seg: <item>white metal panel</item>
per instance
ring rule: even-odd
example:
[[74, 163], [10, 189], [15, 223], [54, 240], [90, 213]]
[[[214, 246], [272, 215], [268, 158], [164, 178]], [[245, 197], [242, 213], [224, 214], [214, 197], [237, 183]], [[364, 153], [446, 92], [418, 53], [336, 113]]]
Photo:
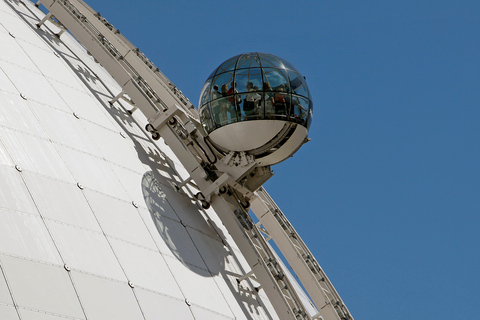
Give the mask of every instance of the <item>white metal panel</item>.
[[229, 317], [233, 317], [233, 314], [221, 292], [212, 278], [212, 276], [199, 269], [192, 266], [188, 268], [181, 263], [178, 259], [166, 257], [166, 261], [170, 268], [176, 271], [179, 276], [176, 278], [182, 291], [185, 296], [191, 303], [213, 311]]
[[32, 214], [38, 214], [36, 207], [23, 181], [20, 173], [13, 167], [0, 166], [0, 208], [24, 212]]
[[40, 48], [29, 43], [28, 42], [18, 41], [18, 45], [26, 52], [31, 52], [34, 54], [29, 54], [29, 59], [36, 67], [36, 69], [46, 77], [52, 80], [62, 83], [78, 90], [84, 90], [82, 85], [80, 85], [78, 77], [73, 76], [73, 70], [67, 67], [61, 58], [55, 55], [53, 49], [49, 48], [45, 45]]
[[139, 206], [145, 206], [144, 201], [142, 185], [143, 172], [141, 173], [124, 168], [114, 164], [109, 164], [111, 169], [118, 180], [118, 184], [126, 193], [128, 195], [126, 199], [131, 199], [131, 201], [135, 201]]
[[15, 320], [19, 319], [18, 316], [17, 312], [15, 308], [16, 307], [10, 306], [0, 305], [0, 319], [11, 320]]
[[183, 299], [181, 300], [170, 298], [162, 295], [137, 288], [135, 288], [135, 292], [146, 320], [156, 320], [170, 317], [172, 319], [178, 319], [185, 320], [194, 319], [189, 307]]
[[11, 36], [9, 33], [10, 32], [16, 36], [14, 30], [7, 29], [6, 25], [2, 20], [1, 22], [4, 28], [0, 27], [1, 31], [0, 32], [0, 43], [2, 43], [2, 60], [4, 60], [21, 67], [23, 69], [27, 69], [34, 72], [37, 70], [36, 66], [22, 48], [22, 47], [18, 45], [17, 39]]
[[[57, 315], [44, 313], [46, 312], [42, 310], [37, 311], [29, 310], [20, 308], [19, 311], [21, 318], [21, 320], [61, 320], [66, 318], [61, 318]], [[73, 318], [71, 319], [78, 320], [78, 318], [77, 318]]]
[[158, 184], [160, 192], [164, 194], [164, 198], [172, 208], [179, 219], [183, 221], [186, 225], [199, 230], [213, 237], [218, 237], [215, 231], [206, 221], [203, 212], [199, 209], [198, 205], [192, 201], [191, 196], [187, 196], [182, 192], [176, 192], [170, 184], [164, 179], [157, 178]]
[[173, 256], [184, 264], [187, 267], [192, 269], [194, 265], [202, 269], [201, 274], [211, 275], [207, 272], [206, 267], [202, 259], [184, 226], [176, 220], [173, 220], [160, 215], [154, 214], [153, 217], [156, 230], [151, 232], [157, 232], [161, 239], [154, 237], [159, 248], [162, 252], [168, 255]]
[[115, 252], [126, 274], [129, 281], [133, 282], [134, 285], [165, 294], [166, 295], [180, 299], [184, 298], [170, 270], [161, 254], [157, 251], [150, 250], [112, 239], [110, 241]]
[[9, 92], [17, 94], [19, 94], [16, 88], [15, 87], [0, 67], [0, 91]]
[[10, 166], [15, 164], [14, 163], [7, 151], [6, 148], [3, 143], [1, 137], [0, 138], [0, 165], [6, 165]]
[[6, 61], [0, 60], [0, 66], [19, 92], [25, 95], [28, 100], [33, 100], [63, 110], [70, 111], [64, 100], [62, 100], [58, 93], [40, 73], [30, 71], [26, 69], [23, 69], [19, 66]]
[[[0, 126], [7, 127], [41, 137], [46, 138], [47, 136], [41, 125], [39, 125], [38, 120], [30, 108], [28, 102], [22, 99], [18, 93], [13, 93], [0, 91]], [[31, 105], [34, 109], [35, 106]]]
[[[176, 229], [172, 229], [163, 221], [167, 219], [173, 221], [170, 223], [174, 223], [178, 224], [178, 221], [169, 218], [161, 215], [157, 212], [151, 212], [143, 208], [139, 207], [138, 210], [147, 228], [149, 233], [154, 241], [159, 250], [163, 253], [169, 255], [175, 255], [176, 250], [175, 243], [171, 237], [177, 235], [173, 233]], [[184, 229], [183, 232], [178, 235], [178, 237], [189, 236]]]
[[165, 179], [161, 178], [158, 174], [154, 174], [151, 170], [150, 172], [146, 172], [142, 178], [141, 185], [142, 183], [142, 197], [144, 200], [143, 205], [149, 209], [152, 214], [156, 212], [162, 215], [178, 221], [180, 220], [178, 216], [171, 206], [169, 201], [167, 199], [167, 194], [163, 191], [168, 188], [172, 188]]
[[93, 123], [85, 122], [84, 125], [89, 134], [90, 135], [95, 138], [96, 143], [100, 149], [105, 159], [109, 161], [138, 172], [143, 172], [144, 168], [139, 160], [139, 156], [134, 144], [131, 139], [127, 139], [122, 136], [119, 131], [114, 131], [106, 129]]
[[106, 235], [121, 239], [145, 247], [156, 250], [155, 244], [138, 212], [131, 202], [126, 201], [110, 197], [100, 193], [89, 190], [84, 190], [85, 196], [99, 223], [103, 231]]
[[66, 166], [64, 161], [58, 154], [54, 146], [50, 141], [16, 131], [0, 127], [0, 135], [2, 138], [5, 146], [11, 155], [16, 164], [20, 165], [25, 170], [31, 171], [48, 176], [67, 181], [74, 182], [73, 178]]
[[22, 213], [8, 211], [0, 209], [0, 235], [0, 251], [12, 255], [19, 256], [40, 261], [43, 261], [57, 264], [61, 264], [61, 259], [49, 234], [44, 224], [39, 216], [30, 215]]
[[83, 312], [67, 272], [62, 266], [56, 266], [29, 261], [12, 257], [0, 256], [1, 263], [4, 269], [11, 289], [16, 301], [19, 306], [37, 310], [44, 310], [61, 315], [84, 319]]
[[30, 192], [40, 213], [46, 218], [79, 227], [101, 232], [100, 227], [93, 213], [82, 192], [76, 184], [70, 183], [52, 179], [39, 175], [24, 171], [23, 175]]
[[65, 262], [74, 270], [79, 270], [105, 277], [126, 281], [125, 276], [109, 244], [103, 234], [96, 233], [88, 230], [75, 228], [70, 226], [48, 221], [47, 223], [57, 246]]
[[[201, 307], [192, 304], [191, 308], [193, 313], [196, 320], [226, 320], [231, 319], [229, 320], [237, 319], [231, 316], [220, 314], [211, 310], [207, 310]], [[243, 319], [244, 318], [239, 318], [239, 319]]]
[[6, 1], [2, 1], [1, 3], [0, 1], [0, 15], [5, 13], [3, 12], [10, 9], [5, 2]]
[[59, 82], [51, 82], [52, 85], [66, 102], [70, 109], [78, 114], [82, 118], [114, 131], [119, 131], [118, 125], [114, 125], [114, 120], [110, 117], [105, 109], [107, 106], [100, 103], [85, 91], [81, 91]]
[[[76, 118], [72, 112], [67, 112], [53, 108], [31, 101], [30, 104], [39, 122], [46, 132], [51, 140], [65, 145], [100, 157], [101, 155], [100, 151], [82, 124], [82, 120]], [[58, 130], [60, 126], [62, 130]]]
[[[169, 165], [174, 172], [179, 175], [179, 177], [182, 181], [190, 177], [189, 173], [183, 166], [180, 161], [176, 156], [169, 146], [165, 144], [165, 143], [162, 137], [157, 141], [154, 142], [157, 147], [162, 153], [162, 160], [166, 157], [167, 158], [165, 161], [157, 161], [160, 163], [164, 162]], [[141, 124], [148, 122], [144, 116], [137, 112], [133, 115], [137, 122]], [[147, 151], [150, 147], [151, 148], [149, 144], [142, 144]]]
[[[230, 270], [226, 268], [226, 259], [229, 254], [228, 250], [222, 243], [219, 238], [215, 239], [208, 236], [192, 228], [188, 227], [187, 230], [194, 244], [197, 249], [201, 254], [202, 258], [206, 265], [209, 271], [214, 274], [218, 274], [226, 270], [231, 271], [236, 271], [234, 270]], [[228, 267], [232, 266], [230, 263]]]
[[[15, 34], [16, 38], [27, 39], [31, 42], [38, 43], [34, 40], [39, 40], [35, 34], [32, 34], [31, 28], [16, 14], [12, 11], [10, 6], [6, 5], [6, 10], [2, 12], [1, 23], [10, 31]], [[13, 6], [16, 10], [20, 10], [20, 11], [24, 10], [23, 6], [20, 2], [12, 1], [8, 1], [9, 4]], [[29, 13], [25, 11], [24, 16], [28, 17]]]
[[72, 173], [74, 179], [88, 189], [92, 189], [100, 192], [123, 199], [128, 199], [128, 196], [118, 182], [109, 165], [102, 159], [93, 156], [58, 144], [56, 147]]
[[7, 286], [7, 284], [3, 275], [0, 268], [0, 305], [13, 305], [13, 303], [10, 292]]
[[71, 274], [87, 316], [89, 320], [122, 320], [143, 319], [142, 313], [132, 290], [126, 282], [117, 282], [73, 271], [72, 270]]

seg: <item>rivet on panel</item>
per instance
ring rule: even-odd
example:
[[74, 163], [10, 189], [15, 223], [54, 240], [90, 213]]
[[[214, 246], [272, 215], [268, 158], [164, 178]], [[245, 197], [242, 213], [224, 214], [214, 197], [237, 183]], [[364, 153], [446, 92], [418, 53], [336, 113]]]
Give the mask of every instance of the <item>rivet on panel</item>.
[[124, 138], [126, 138], [126, 137], [125, 133], [121, 132], [120, 131], [120, 135]]
[[22, 99], [27, 100], [27, 98], [25, 94], [21, 93], [20, 94], [21, 98], [24, 98]]
[[180, 220], [180, 222], [185, 228], [187, 226], [183, 220]]
[[136, 208], [138, 208], [138, 204], [134, 201], [132, 201], [132, 205]]
[[20, 172], [22, 172], [22, 168], [18, 165], [15, 165], [15, 169]]
[[14, 38], [15, 38], [15, 35], [13, 33], [9, 32], [9, 35]]
[[55, 51], [53, 52], [56, 57], [60, 58], [60, 55]]
[[128, 285], [132, 288], [134, 288], [134, 284], [130, 281], [128, 281]]
[[84, 189], [84, 187], [81, 183], [77, 183], [78, 188], [82, 190]]
[[73, 112], [73, 114], [78, 120], [80, 118], [78, 114], [75, 112]]
[[189, 306], [191, 306], [191, 304], [189, 300], [187, 299], [185, 299], [185, 303]]
[[64, 269], [69, 272], [71, 271], [71, 268], [66, 264], [64, 264]]

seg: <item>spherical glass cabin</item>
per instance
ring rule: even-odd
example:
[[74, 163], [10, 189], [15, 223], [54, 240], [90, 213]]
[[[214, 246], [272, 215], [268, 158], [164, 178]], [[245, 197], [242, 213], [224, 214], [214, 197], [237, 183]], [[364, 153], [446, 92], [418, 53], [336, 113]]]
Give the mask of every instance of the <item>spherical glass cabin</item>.
[[291, 156], [306, 140], [312, 119], [313, 106], [308, 88], [303, 76], [288, 62], [272, 54], [258, 53], [246, 53], [238, 55], [227, 60], [214, 70], [207, 80], [201, 93], [199, 104], [200, 119], [206, 132], [217, 148], [225, 152], [232, 151], [244, 151], [254, 156], [261, 164], [266, 165], [277, 163]]

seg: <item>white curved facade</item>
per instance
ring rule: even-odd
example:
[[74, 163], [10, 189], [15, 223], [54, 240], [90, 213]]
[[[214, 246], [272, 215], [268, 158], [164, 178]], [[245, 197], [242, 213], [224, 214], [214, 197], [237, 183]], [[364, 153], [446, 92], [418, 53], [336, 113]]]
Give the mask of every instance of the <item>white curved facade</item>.
[[202, 210], [188, 195], [175, 192], [169, 183], [185, 179], [185, 171], [173, 153], [161, 140], [154, 143], [141, 127], [146, 121], [139, 112], [131, 116], [124, 111], [132, 107], [122, 102], [110, 106], [108, 102], [122, 89], [67, 32], [60, 40], [50, 33], [38, 30], [34, 26], [43, 15], [30, 1], [1, 0], [0, 6], [0, 320], [99, 319], [273, 319], [277, 317], [266, 297], [253, 291], [253, 285], [245, 280], [239, 286], [235, 279], [251, 270], [213, 210]]

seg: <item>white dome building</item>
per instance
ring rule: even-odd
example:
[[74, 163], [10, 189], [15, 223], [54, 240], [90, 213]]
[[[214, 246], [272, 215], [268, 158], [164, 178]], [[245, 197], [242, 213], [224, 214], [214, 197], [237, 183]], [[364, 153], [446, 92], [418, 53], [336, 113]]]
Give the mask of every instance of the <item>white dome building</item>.
[[147, 122], [140, 112], [129, 115], [126, 111], [132, 107], [121, 100], [112, 106], [108, 102], [122, 89], [68, 32], [59, 39], [53, 34], [60, 31], [49, 22], [40, 29], [35, 26], [45, 15], [29, 1], [1, 0], [0, 5], [0, 300], [0, 320], [116, 319], [273, 319], [277, 317], [263, 291], [253, 293], [254, 288], [248, 280], [238, 284], [235, 279], [251, 270], [214, 211], [201, 209], [189, 195], [175, 192], [169, 182], [183, 181], [186, 173], [176, 157], [161, 140], [154, 142], [139, 123]]

